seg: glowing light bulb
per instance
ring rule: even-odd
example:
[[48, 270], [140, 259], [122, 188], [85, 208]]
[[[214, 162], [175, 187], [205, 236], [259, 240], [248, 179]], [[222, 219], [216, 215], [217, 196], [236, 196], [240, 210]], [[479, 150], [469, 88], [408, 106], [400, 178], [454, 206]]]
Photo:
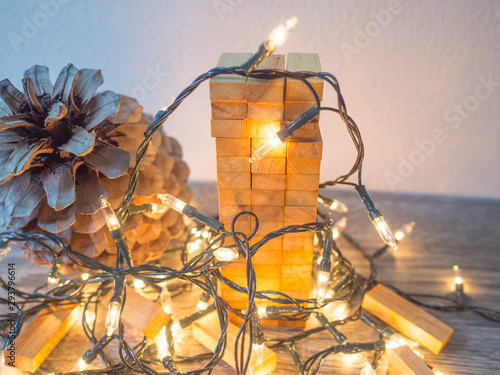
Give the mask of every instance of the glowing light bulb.
[[144, 288], [145, 284], [143, 280], [137, 279], [133, 282], [134, 287], [136, 290], [140, 290]]
[[95, 313], [92, 311], [87, 311], [89, 310], [85, 311], [85, 320], [87, 324], [89, 326], [93, 324], [95, 320]]
[[239, 254], [237, 250], [233, 248], [219, 247], [214, 251], [214, 255], [217, 259], [218, 260], [224, 262], [231, 262], [236, 260], [239, 258]]
[[458, 265], [454, 265], [453, 267], [454, 275], [454, 282], [455, 286], [464, 284], [463, 283], [462, 274], [461, 270]]
[[60, 277], [56, 276], [56, 277], [49, 276], [47, 280], [47, 285], [48, 291], [51, 291], [58, 287], [60, 283]]
[[385, 220], [382, 216], [379, 216], [372, 220], [372, 221], [377, 231], [384, 242], [395, 250], [397, 250], [397, 242], [388, 225]]
[[160, 214], [164, 213], [168, 210], [168, 206], [167, 206], [163, 204], [153, 203], [150, 204], [151, 208], [151, 213], [156, 214]]
[[260, 307], [258, 307], [258, 311], [259, 317], [263, 318], [267, 316], [267, 311], [266, 307], [262, 306]]
[[118, 328], [119, 324], [120, 313], [121, 305], [119, 302], [110, 302], [109, 304], [105, 322], [105, 326], [107, 331], [107, 336], [112, 336], [116, 329]]
[[157, 335], [154, 340], [158, 350], [158, 356], [160, 359], [164, 358], [170, 354], [169, 346], [167, 340], [166, 330], [167, 326], [164, 326]]
[[347, 223], [347, 219], [348, 218], [344, 217], [342, 218], [336, 222], [332, 228], [332, 235], [334, 240], [338, 239], [341, 233], [345, 228]]
[[253, 343], [252, 346], [252, 350], [253, 366], [259, 366], [263, 363], [264, 359], [264, 350], [265, 346], [264, 343]]
[[82, 273], [81, 275], [81, 279], [85, 281], [89, 279], [90, 275], [87, 273]]
[[253, 156], [249, 159], [250, 164], [251, 163], [260, 160], [270, 153], [273, 150], [279, 146], [283, 143], [279, 137], [275, 136], [254, 152]]
[[101, 210], [104, 216], [107, 226], [110, 231], [114, 231], [121, 228], [121, 225], [118, 219], [114, 210], [109, 202], [105, 197], [101, 195], [100, 200], [101, 198]]
[[398, 347], [406, 345], [407, 346], [411, 349], [413, 350], [417, 348], [419, 344], [399, 334], [396, 333], [391, 336], [389, 340], [386, 341], [386, 347], [389, 349], [394, 349]]
[[434, 368], [431, 370], [433, 371], [435, 375], [444, 375], [444, 373]]
[[181, 213], [183, 211], [187, 204], [181, 200], [169, 194], [158, 194], [157, 196], [162, 202], [163, 203], [169, 207]]
[[334, 198], [332, 202], [328, 208], [334, 211], [344, 213], [348, 211], [348, 209], [346, 205], [340, 201], [335, 199]]
[[[350, 307], [346, 301], [339, 301], [337, 302], [330, 303], [321, 309], [322, 313], [327, 317], [329, 321], [337, 321], [344, 320], [348, 316]], [[328, 292], [327, 295], [328, 297]]]
[[326, 296], [326, 291], [330, 277], [330, 272], [322, 271], [318, 271], [317, 283], [316, 290], [316, 298], [318, 302], [318, 304], [322, 304]]
[[0, 261], [1, 261], [7, 257], [7, 255], [11, 250], [11, 248], [7, 246], [2, 246], [4, 247], [0, 247]]
[[165, 286], [162, 291], [159, 298], [160, 302], [160, 305], [166, 314], [173, 314], [172, 301], [171, 296], [167, 287]]
[[361, 370], [361, 371], [360, 375], [376, 375], [376, 372], [371, 365], [371, 364], [366, 362]]
[[273, 52], [275, 50], [284, 43], [289, 37], [292, 31], [296, 25], [298, 21], [298, 17], [293, 17], [288, 19], [281, 23], [272, 30], [270, 34], [268, 39], [265, 44], [266, 48], [269, 52]]
[[80, 358], [77, 362], [76, 367], [79, 369], [77, 370], [82, 370], [87, 369], [85, 368], [89, 365], [82, 359], [84, 358]]
[[401, 241], [404, 237], [405, 235], [409, 235], [412, 232], [415, 225], [415, 222], [413, 221], [403, 225], [403, 227], [397, 231], [396, 232], [394, 235], [397, 241]]
[[200, 310], [206, 310], [208, 308], [209, 304], [206, 302], [202, 301], [198, 301], [197, 305], [197, 309]]

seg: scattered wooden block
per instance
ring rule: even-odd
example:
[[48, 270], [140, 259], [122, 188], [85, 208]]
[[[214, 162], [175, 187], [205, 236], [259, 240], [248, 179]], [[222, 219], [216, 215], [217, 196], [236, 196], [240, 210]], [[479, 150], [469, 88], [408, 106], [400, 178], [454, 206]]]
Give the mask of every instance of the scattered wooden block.
[[[252, 189], [255, 190], [281, 190], [279, 191], [285, 190], [286, 183], [287, 179], [287, 175], [283, 174], [252, 174]], [[273, 221], [278, 221], [277, 219]]]
[[251, 211], [251, 206], [247, 205], [225, 205], [219, 204], [219, 218], [222, 220], [227, 220], [231, 221], [237, 214], [243, 211]]
[[302, 141], [292, 140], [288, 141], [287, 156], [290, 159], [297, 159], [318, 160], [322, 160], [322, 154], [323, 144], [320, 131], [318, 133], [318, 137], [314, 142], [306, 141]]
[[264, 236], [271, 232], [281, 229], [283, 226], [283, 222], [281, 221], [259, 221], [259, 228], [257, 229], [256, 236]]
[[[284, 104], [284, 111], [283, 120], [288, 122], [292, 122], [297, 120], [301, 116], [308, 110], [316, 104], [315, 102], [291, 101], [286, 100]], [[319, 120], [319, 114], [313, 121], [317, 123]]]
[[230, 189], [219, 189], [219, 205], [241, 205], [252, 206], [252, 190]]
[[[210, 99], [217, 101], [240, 101], [244, 102], [246, 99], [246, 86], [247, 78], [245, 77], [233, 74], [221, 74], [211, 79], [209, 84], [210, 94]], [[222, 53], [216, 67], [227, 67], [240, 66], [251, 57], [251, 53]]]
[[[266, 80], [254, 78], [248, 78], [246, 88], [246, 98], [247, 102], [274, 103], [283, 103], [285, 81], [284, 78], [272, 79]], [[267, 57], [260, 62], [257, 69], [276, 69], [285, 70], [285, 55], [274, 55], [274, 54]]]
[[285, 191], [279, 190], [252, 190], [251, 202], [252, 206], [284, 206], [285, 198]]
[[250, 173], [217, 173], [217, 185], [219, 189], [251, 189], [251, 180]]
[[246, 121], [241, 119], [233, 120], [221, 120], [211, 119], [211, 137], [230, 138], [246, 138]]
[[[71, 328], [81, 316], [81, 309], [77, 306], [66, 306], [47, 308], [39, 312], [37, 316], [26, 326], [22, 330], [18, 337], [15, 340], [15, 368], [30, 373], [34, 373]], [[7, 355], [7, 349], [5, 353], [6, 362], [9, 362]]]
[[285, 195], [285, 204], [288, 206], [300, 206], [317, 207], [317, 202], [318, 194], [317, 190], [313, 191], [290, 190], [286, 190]]
[[[294, 72], [306, 71], [321, 72], [321, 66], [318, 54], [296, 53], [289, 53], [287, 56], [287, 70]], [[309, 102], [314, 101], [314, 96], [304, 83], [295, 79], [287, 79], [285, 85], [285, 100], [292, 101], [307, 101]], [[323, 79], [314, 77], [307, 79], [321, 100], [323, 93]]]
[[250, 173], [251, 163], [249, 163], [249, 156], [217, 156], [217, 172], [238, 173]]
[[389, 374], [394, 375], [434, 375], [434, 373], [408, 346], [404, 345], [389, 351], [389, 362], [387, 370]]
[[282, 127], [282, 121], [258, 120], [246, 120], [246, 136], [252, 138], [257, 138], [268, 139], [274, 137], [276, 133], [280, 131]]
[[295, 264], [300, 265], [307, 265], [310, 267], [312, 266], [313, 258], [313, 250], [312, 246], [307, 250], [283, 250], [283, 265], [293, 265]]
[[320, 175], [320, 168], [321, 160], [313, 160], [297, 159], [293, 159], [287, 158], [286, 173], [291, 174], [314, 175]]
[[294, 221], [298, 224], [302, 224], [314, 222], [316, 221], [316, 217], [317, 209], [316, 207], [309, 207], [289, 206], [285, 206], [284, 211], [284, 221]]
[[312, 251], [314, 246], [314, 239], [313, 235], [311, 236], [305, 236], [299, 237], [292, 234], [288, 234], [283, 237], [283, 251]]
[[362, 305], [362, 307], [416, 342], [430, 350], [433, 354], [438, 354], [447, 343], [453, 333], [453, 329], [425, 311], [384, 286], [379, 284], [365, 294]]
[[247, 110], [246, 115], [248, 120], [256, 120], [277, 121], [283, 121], [284, 107], [284, 103], [252, 103], [248, 102], [247, 105]]
[[233, 156], [250, 157], [250, 150], [251, 148], [249, 139], [241, 138], [243, 139], [218, 138], [216, 138], [216, 150], [217, 156]]
[[251, 172], [258, 174], [285, 174], [286, 168], [286, 158], [276, 158], [266, 157], [258, 161], [251, 163]]
[[[319, 122], [309, 122], [294, 132], [290, 140], [305, 141], [314, 141], [317, 139], [319, 130]], [[282, 128], [290, 126], [294, 121], [282, 121]]]
[[[193, 323], [193, 337], [210, 350], [214, 352], [221, 334], [219, 319], [216, 311], [214, 311], [201, 318]], [[226, 335], [227, 343], [223, 359], [227, 363], [235, 369], [235, 360], [234, 350], [237, 336], [240, 328], [232, 323], [228, 323]], [[252, 373], [261, 374], [265, 374], [269, 373], [276, 368], [276, 354], [265, 346], [264, 351], [264, 358], [261, 366], [251, 362], [249, 367], [252, 367]]]
[[212, 119], [240, 119], [244, 120], [247, 116], [247, 103], [238, 101], [211, 101]]
[[[285, 158], [287, 155], [287, 146], [288, 142], [285, 142], [277, 147], [268, 154], [267, 153], [266, 157], [273, 158]], [[269, 139], [265, 139], [253, 138], [251, 144], [251, 150], [252, 154], [258, 149], [262, 146], [269, 141]]]
[[[134, 327], [149, 339], [153, 340], [164, 326], [170, 321], [171, 315], [166, 313], [160, 306], [137, 292], [133, 289], [128, 287], [126, 289], [126, 301], [122, 312], [121, 319], [124, 322]], [[109, 301], [113, 293], [112, 289], [100, 302], [107, 308], [109, 304]]]
[[[272, 239], [268, 241], [260, 247], [258, 251], [273, 251], [280, 250], [281, 252], [282, 246], [282, 239], [281, 237], [277, 237]], [[251, 241], [252, 245], [256, 243], [262, 239], [264, 237], [260, 237], [254, 236]]]
[[286, 190], [296, 190], [313, 191], [317, 191], [319, 187], [319, 181], [320, 175], [315, 175], [309, 174], [311, 175], [293, 174], [286, 174]]
[[257, 216], [259, 220], [270, 221], [279, 221], [283, 220], [284, 208], [279, 206], [252, 206], [251, 211]]
[[282, 264], [282, 260], [283, 252], [280, 250], [260, 250], [252, 257], [252, 262], [256, 264]]

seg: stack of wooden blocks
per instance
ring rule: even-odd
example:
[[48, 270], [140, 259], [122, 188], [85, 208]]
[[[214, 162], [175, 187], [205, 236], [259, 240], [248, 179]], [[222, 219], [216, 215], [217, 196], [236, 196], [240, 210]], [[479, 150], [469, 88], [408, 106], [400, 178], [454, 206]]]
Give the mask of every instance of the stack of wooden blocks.
[[[249, 164], [249, 158], [254, 152], [284, 127], [289, 125], [315, 104], [313, 95], [304, 83], [298, 80], [281, 78], [268, 80], [233, 75], [218, 75], [210, 81], [210, 96], [212, 108], [211, 132], [216, 139], [217, 167], [217, 181], [219, 193], [219, 215], [226, 228], [230, 228], [233, 217], [241, 211], [252, 211], [259, 219], [259, 228], [251, 243], [255, 243], [268, 233], [289, 225], [316, 222], [320, 165], [322, 154], [322, 141], [317, 118], [297, 131], [291, 140], [281, 145], [260, 161]], [[289, 234], [272, 240], [261, 247], [252, 259], [257, 278], [257, 290], [271, 290], [284, 292], [294, 298], [309, 298], [314, 238], [314, 233]], [[321, 71], [318, 54], [289, 53], [287, 57], [286, 69], [290, 71]], [[219, 294], [236, 309], [247, 309], [247, 296], [224, 285], [220, 285]], [[245, 263], [241, 261], [224, 267], [221, 274], [239, 285], [246, 286]], [[239, 66], [250, 58], [251, 53], [222, 54], [217, 67]], [[285, 55], [271, 55], [262, 61], [257, 69], [285, 69]], [[236, 223], [236, 230], [249, 234], [254, 225], [250, 216], [246, 215]], [[309, 81], [321, 99], [323, 88], [323, 80], [310, 77]], [[264, 321], [265, 325], [303, 325], [302, 322]], [[264, 306], [265, 302], [259, 301], [258, 306]], [[233, 315], [232, 322], [238, 322]]]

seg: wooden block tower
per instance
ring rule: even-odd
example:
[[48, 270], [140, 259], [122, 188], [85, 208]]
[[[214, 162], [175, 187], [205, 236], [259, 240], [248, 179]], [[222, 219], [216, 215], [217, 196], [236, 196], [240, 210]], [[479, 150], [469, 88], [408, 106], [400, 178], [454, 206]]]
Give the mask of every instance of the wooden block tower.
[[[241, 211], [252, 211], [259, 219], [259, 228], [251, 243], [255, 243], [268, 233], [288, 225], [315, 222], [316, 216], [322, 144], [317, 118], [297, 131], [291, 140], [281, 145], [260, 161], [249, 164], [250, 156], [281, 129], [294, 121], [315, 103], [313, 95], [303, 83], [297, 80], [280, 78], [271, 80], [264, 80], [233, 75], [220, 75], [210, 80], [210, 96], [212, 108], [211, 131], [216, 140], [217, 168], [217, 181], [219, 193], [219, 215], [226, 228], [230, 228], [233, 217]], [[309, 294], [313, 252], [313, 233], [289, 235], [267, 242], [252, 259], [257, 278], [257, 290], [270, 290], [281, 291], [295, 298], [308, 298]], [[292, 71], [321, 71], [318, 54], [289, 53], [285, 64], [285, 55], [270, 55], [262, 61], [256, 69], [286, 69]], [[222, 274], [239, 285], [246, 286], [244, 262], [236, 262], [223, 268]], [[235, 309], [247, 309], [247, 297], [221, 284], [219, 292]], [[250, 58], [251, 53], [221, 54], [217, 67], [239, 66]], [[237, 222], [236, 230], [249, 234], [253, 224], [250, 217]], [[321, 99], [324, 81], [318, 78], [308, 79]], [[264, 325], [289, 325], [294, 322], [263, 320]], [[264, 301], [257, 301], [258, 306], [265, 305]]]

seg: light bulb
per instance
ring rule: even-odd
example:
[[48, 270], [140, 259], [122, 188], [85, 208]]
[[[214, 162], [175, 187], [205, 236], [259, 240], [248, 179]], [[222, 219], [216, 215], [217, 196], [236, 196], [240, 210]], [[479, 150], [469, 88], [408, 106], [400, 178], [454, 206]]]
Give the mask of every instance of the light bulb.
[[258, 310], [259, 317], [263, 318], [267, 316], [267, 311], [266, 307], [262, 306], [260, 308], [259, 306], [257, 312]]
[[89, 365], [82, 359], [84, 358], [80, 358], [77, 362], [76, 366], [78, 370], [82, 370], [87, 369], [85, 368]]
[[254, 367], [262, 365], [262, 364], [264, 360], [264, 350], [265, 346], [264, 343], [253, 343], [252, 346], [252, 352], [253, 364], [252, 364]]
[[3, 246], [1, 247], [0, 248], [0, 261], [1, 261], [7, 257], [7, 255], [11, 250], [11, 248], [7, 246]]
[[403, 239], [405, 235], [410, 235], [416, 222], [412, 221], [403, 225], [403, 227], [397, 231], [396, 231], [394, 235], [397, 241], [401, 241]]
[[47, 280], [47, 285], [48, 291], [51, 291], [58, 287], [60, 283], [60, 277], [55, 277], [49, 276]]
[[260, 160], [270, 153], [273, 150], [279, 146], [283, 143], [279, 137], [275, 136], [254, 152], [253, 156], [249, 159], [250, 164], [251, 163]]
[[338, 239], [341, 233], [345, 228], [347, 223], [347, 219], [348, 218], [344, 217], [342, 218], [336, 222], [332, 228], [332, 235], [334, 240]]
[[324, 300], [326, 295], [326, 291], [330, 277], [330, 272], [324, 271], [318, 271], [317, 283], [316, 290], [316, 298], [318, 302], [319, 305], [323, 303]]
[[360, 375], [376, 375], [376, 373], [371, 364], [366, 362], [364, 366], [361, 370], [361, 371]]
[[144, 281], [139, 279], [135, 279], [137, 280], [134, 280], [133, 284], [135, 289], [138, 290], [143, 289], [145, 285]]
[[151, 208], [151, 213], [156, 214], [160, 214], [164, 213], [168, 210], [168, 206], [167, 206], [163, 204], [153, 203], [150, 204]]
[[162, 291], [159, 298], [160, 302], [160, 305], [164, 311], [164, 312], [168, 314], [172, 314], [173, 310], [172, 305], [172, 301], [171, 296], [167, 287], [165, 286]]
[[158, 194], [157, 196], [162, 202], [163, 203], [169, 207], [181, 213], [186, 206], [188, 204], [169, 194]]
[[454, 265], [453, 267], [454, 275], [455, 275], [454, 280], [455, 286], [463, 284], [462, 274], [461, 270], [458, 265]]
[[391, 336], [389, 340], [386, 341], [386, 347], [389, 349], [394, 349], [398, 347], [406, 345], [407, 346], [411, 349], [415, 351], [417, 348], [419, 344], [418, 343], [407, 338], [401, 335], [401, 334], [396, 333]]
[[273, 52], [275, 50], [285, 42], [296, 25], [298, 21], [298, 17], [293, 17], [288, 19], [281, 23], [272, 30], [270, 34], [268, 39], [265, 44], [266, 48], [269, 52]]
[[121, 225], [114, 210], [109, 202], [105, 197], [101, 195], [100, 200], [101, 198], [101, 210], [104, 216], [109, 231], [114, 231], [121, 228]]
[[377, 231], [384, 242], [395, 250], [397, 250], [397, 242], [388, 225], [382, 215], [377, 217], [372, 220], [372, 221]]
[[440, 371], [435, 368], [433, 368], [432, 371], [433, 371], [435, 375], [444, 375], [444, 373]]
[[198, 301], [197, 305], [197, 309], [200, 310], [206, 310], [208, 308], [209, 304], [206, 302], [202, 301]]
[[105, 322], [105, 326], [107, 331], [107, 336], [112, 336], [115, 330], [118, 328], [119, 324], [120, 313], [121, 305], [119, 302], [110, 302], [109, 304]]
[[89, 279], [90, 275], [87, 273], [82, 273], [81, 275], [81, 279], [85, 281]]
[[167, 356], [171, 354], [170, 353], [168, 342], [167, 344], [166, 326], [164, 326], [157, 335], [154, 340], [158, 350], [158, 356], [161, 360]]
[[334, 211], [344, 213], [348, 211], [348, 209], [346, 205], [340, 201], [335, 199], [334, 198], [332, 202], [328, 208]]
[[237, 250], [234, 248], [219, 247], [214, 251], [214, 255], [217, 259], [218, 261], [225, 262], [231, 262], [236, 260], [239, 258], [239, 254]]
[[85, 320], [88, 326], [92, 325], [95, 319], [95, 313], [92, 311], [87, 311], [89, 310], [85, 311]]

